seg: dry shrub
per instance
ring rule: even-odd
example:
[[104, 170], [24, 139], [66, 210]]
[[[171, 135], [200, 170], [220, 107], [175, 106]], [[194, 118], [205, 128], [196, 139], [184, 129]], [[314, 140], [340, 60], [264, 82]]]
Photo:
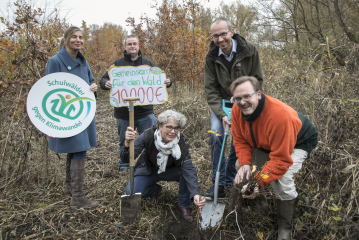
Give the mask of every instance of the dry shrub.
[[[9, 33], [21, 32], [24, 24], [31, 23], [32, 28], [27, 28], [30, 38], [17, 42], [10, 41], [12, 36], [2, 37], [0, 58], [3, 64], [0, 86], [0, 209], [2, 218], [0, 225], [0, 238], [5, 239], [31, 238], [58, 239], [84, 238], [93, 239], [126, 239], [137, 238], [160, 239], [235, 239], [240, 237], [239, 226], [246, 240], [263, 235], [265, 239], [276, 239], [275, 196], [269, 186], [261, 193], [267, 197], [268, 212], [250, 211], [240, 194], [240, 186], [236, 186], [227, 200], [227, 207], [220, 227], [203, 233], [198, 231], [198, 210], [193, 206], [192, 213], [196, 218], [192, 225], [185, 223], [176, 211], [178, 183], [161, 183], [164, 192], [156, 204], [143, 199], [141, 219], [129, 226], [122, 226], [120, 220], [119, 201], [128, 181], [128, 175], [118, 176], [118, 139], [113, 109], [108, 102], [107, 92], [99, 95], [96, 117], [99, 146], [89, 151], [86, 168], [86, 194], [101, 203], [102, 207], [93, 210], [73, 209], [69, 207], [70, 198], [64, 194], [62, 189], [65, 176], [65, 154], [56, 154], [48, 150], [47, 137], [35, 129], [29, 121], [25, 108], [26, 96], [32, 84], [44, 74], [46, 59], [56, 52], [57, 37], [67, 25], [56, 18], [48, 25], [41, 26], [35, 21], [34, 12], [24, 10], [23, 14], [28, 18], [20, 18]], [[334, 58], [323, 51], [318, 59], [318, 52], [306, 52], [299, 57], [289, 53], [283, 58], [280, 51], [266, 48], [260, 50], [264, 75], [264, 92], [283, 101], [311, 119], [319, 133], [319, 143], [311, 158], [306, 161], [295, 179], [299, 195], [298, 204], [293, 222], [293, 238], [298, 239], [357, 239], [359, 235], [357, 228], [359, 216], [358, 209], [358, 117], [358, 73], [354, 71], [356, 50], [348, 51], [347, 61], [354, 64], [344, 67], [337, 66]], [[191, 147], [190, 152], [197, 169], [201, 194], [211, 185], [210, 143], [210, 111], [202, 90], [194, 90], [193, 79], [203, 81], [199, 78], [190, 79], [190, 74], [186, 78], [187, 83], [169, 89], [170, 102], [155, 106], [155, 115], [168, 108], [184, 113], [189, 121], [183, 132]], [[95, 61], [96, 45], [87, 52], [97, 82], [111, 59], [101, 54], [101, 61]], [[180, 79], [182, 72], [189, 74], [191, 70], [176, 71], [176, 64], [185, 65], [185, 59], [171, 59], [172, 54], [167, 54], [163, 69], [172, 60], [169, 71]], [[34, 33], [43, 28], [43, 36], [49, 41], [43, 41]], [[203, 65], [198, 58], [196, 69], [191, 74], [198, 73]], [[202, 49], [196, 56], [204, 56], [206, 50]], [[113, 49], [118, 48], [119, 42], [114, 42]], [[178, 49], [185, 48], [186, 44], [179, 44]]]
[[[67, 239], [69, 236], [79, 238], [101, 239], [105, 233], [108, 238], [119, 238], [126, 239], [134, 237], [157, 239], [206, 239], [231, 239], [240, 237], [234, 210], [236, 209], [238, 224], [246, 239], [255, 238], [259, 232], [269, 239], [276, 239], [275, 197], [269, 186], [262, 194], [267, 198], [268, 212], [250, 211], [251, 203], [241, 200], [240, 191], [241, 186], [236, 186], [232, 192], [220, 227], [206, 232], [198, 232], [198, 213], [194, 206], [192, 213], [197, 219], [192, 225], [186, 224], [176, 210], [178, 183], [161, 183], [164, 192], [156, 205], [146, 199], [142, 200], [142, 215], [139, 221], [129, 226], [121, 226], [119, 207], [119, 198], [124, 192], [128, 179], [128, 175], [118, 176], [118, 140], [113, 112], [113, 108], [109, 105], [107, 96], [99, 97], [96, 117], [99, 146], [89, 151], [86, 172], [86, 187], [89, 197], [101, 202], [102, 207], [94, 210], [74, 210], [69, 207], [69, 197], [64, 194], [62, 188], [65, 176], [65, 154], [57, 155], [47, 149], [47, 139], [28, 122], [25, 112], [17, 113], [19, 109], [16, 99], [20, 95], [4, 98], [1, 104], [1, 150], [1, 211], [3, 218], [1, 229], [3, 239], [18, 238], [28, 236], [39, 238], [52, 238]], [[265, 93], [278, 98], [309, 117], [318, 129], [320, 142], [310, 158], [305, 163], [296, 178], [299, 200], [293, 223], [293, 234], [296, 239], [337, 239], [354, 239], [359, 234], [356, 228], [358, 219], [358, 168], [357, 129], [358, 103], [355, 95], [357, 91], [356, 83], [357, 73], [350, 73], [345, 69], [326, 71], [321, 71], [320, 66], [297, 62], [294, 68], [306, 70], [295, 70], [289, 64], [273, 59], [270, 66], [264, 65], [266, 80], [264, 86]], [[190, 153], [197, 169], [201, 194], [211, 185], [210, 147], [209, 147], [210, 111], [202, 92], [194, 94], [184, 85], [177, 99], [173, 99], [173, 90], [169, 89], [170, 102], [155, 106], [155, 115], [166, 109], [172, 109], [184, 113], [188, 119], [188, 123], [183, 132], [187, 140], [191, 145]], [[340, 74], [338, 79], [332, 71]]]
[[[10, 121], [14, 112], [7, 113], [9, 109], [16, 109], [14, 105], [5, 102], [9, 107], [2, 108], [4, 115], [10, 120], [2, 121], [2, 149], [6, 149], [1, 178], [2, 184], [1, 209], [3, 217], [2, 234], [4, 239], [29, 236], [65, 239], [70, 236], [97, 239], [106, 234], [110, 239], [119, 237], [124, 239], [135, 237], [158, 239], [199, 239], [238, 238], [240, 235], [233, 210], [237, 211], [238, 223], [245, 238], [256, 238], [258, 232], [271, 239], [275, 239], [276, 233], [275, 202], [274, 195], [268, 186], [263, 193], [267, 198], [268, 212], [250, 211], [251, 202], [241, 200], [240, 185], [234, 188], [229, 199], [222, 224], [218, 230], [202, 232], [198, 230], [198, 213], [194, 207], [192, 213], [197, 220], [191, 225], [184, 222], [176, 211], [178, 183], [161, 183], [164, 192], [156, 205], [146, 199], [142, 200], [142, 213], [140, 221], [128, 226], [122, 226], [119, 214], [119, 197], [123, 194], [128, 180], [128, 176], [118, 176], [118, 138], [112, 109], [106, 96], [98, 100], [98, 106], [96, 118], [99, 146], [89, 151], [86, 172], [86, 185], [88, 196], [101, 202], [103, 207], [93, 210], [74, 210], [69, 207], [69, 197], [64, 194], [62, 189], [65, 170], [65, 154], [57, 155], [47, 150], [47, 140], [30, 125], [24, 125], [23, 121]], [[282, 100], [309, 117], [315, 124], [319, 132], [320, 143], [310, 159], [306, 161], [296, 180], [299, 196], [299, 201], [293, 223], [293, 232], [295, 239], [323, 239], [354, 238], [358, 233], [356, 229], [358, 208], [357, 184], [358, 178], [355, 124], [357, 113], [357, 102], [348, 100], [356, 99], [348, 89], [353, 89], [353, 80], [357, 76], [348, 74], [348, 79], [333, 79], [331, 72], [322, 72], [321, 80], [330, 83], [324, 84], [309, 80], [315, 75], [315, 70], [311, 65], [302, 80], [298, 79], [279, 62], [277, 71], [283, 73], [280, 77], [276, 72], [266, 77], [272, 79], [265, 84], [265, 92]], [[173, 109], [187, 115], [188, 123], [183, 132], [191, 146], [190, 152], [197, 170], [202, 194], [211, 184], [211, 172], [209, 140], [210, 112], [202, 92], [193, 95], [191, 91], [183, 90], [177, 100], [172, 99], [172, 92], [169, 88], [170, 102], [155, 106], [155, 115], [166, 109]], [[341, 125], [340, 134], [334, 131], [338, 120]], [[337, 89], [331, 84], [336, 80], [342, 88]], [[298, 91], [290, 93], [288, 88], [275, 86], [289, 86]], [[330, 109], [341, 111], [341, 115], [331, 113]], [[28, 155], [22, 155], [22, 151], [28, 149]], [[343, 102], [349, 102], [350, 106], [346, 106]], [[309, 94], [316, 96], [314, 100]], [[329, 114], [333, 117], [328, 121]], [[288, 84], [290, 77], [292, 81]]]

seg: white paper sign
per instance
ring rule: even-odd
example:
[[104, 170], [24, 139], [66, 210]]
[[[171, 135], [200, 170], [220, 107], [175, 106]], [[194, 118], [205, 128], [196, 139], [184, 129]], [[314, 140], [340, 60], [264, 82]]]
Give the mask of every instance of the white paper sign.
[[37, 81], [33, 86], [30, 91], [27, 98], [27, 112], [30, 119], [37, 129], [49, 136], [64, 138], [76, 135], [86, 129], [90, 124], [95, 116], [96, 106], [96, 100], [94, 94], [90, 89], [88, 84], [84, 80], [77, 76], [69, 73], [54, 73], [45, 76]]
[[165, 84], [166, 76], [159, 67], [152, 67], [147, 65], [143, 65], [138, 67], [130, 66], [120, 67], [112, 66], [108, 71], [109, 76], [112, 87], [110, 94], [110, 104], [115, 107], [129, 106], [129, 102], [123, 100], [123, 98], [130, 97], [140, 97], [140, 101], [134, 101], [134, 105], [162, 104], [168, 100], [167, 89]]

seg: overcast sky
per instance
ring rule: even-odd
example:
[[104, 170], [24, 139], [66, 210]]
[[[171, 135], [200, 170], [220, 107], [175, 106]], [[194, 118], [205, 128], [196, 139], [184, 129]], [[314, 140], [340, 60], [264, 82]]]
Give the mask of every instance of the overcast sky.
[[[111, 22], [109, 23], [119, 24], [124, 27], [129, 31], [131, 29], [127, 26], [125, 20], [129, 17], [134, 17], [137, 23], [142, 13], [147, 15], [152, 18], [155, 18], [155, 10], [149, 6], [155, 1], [149, 0], [62, 0], [61, 7], [61, 17], [67, 16], [68, 22], [76, 26], [81, 26], [82, 20], [86, 21], [87, 25], [96, 24], [101, 25], [105, 22]], [[220, 5], [221, 2], [230, 3], [236, 0], [200, 0], [207, 7], [209, 7], [213, 10]], [[6, 3], [12, 3], [16, 0], [0, 0], [0, 10], [4, 13], [6, 9]], [[36, 6], [44, 7], [44, 3], [46, 0], [37, 0]], [[46, 1], [54, 6], [53, 2], [58, 2], [58, 0], [48, 0]], [[240, 1], [244, 4], [247, 0]], [[1, 25], [1, 29], [5, 28]]]

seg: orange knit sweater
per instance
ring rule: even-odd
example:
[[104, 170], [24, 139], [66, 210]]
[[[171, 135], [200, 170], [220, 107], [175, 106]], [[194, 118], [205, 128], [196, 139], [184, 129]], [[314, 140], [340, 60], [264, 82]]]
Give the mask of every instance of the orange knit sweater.
[[[252, 124], [253, 133], [258, 148], [262, 148], [270, 151], [269, 155], [270, 159], [260, 173], [266, 175], [263, 179], [257, 173], [256, 178], [260, 180], [261, 188], [280, 178], [286, 173], [288, 169], [293, 163], [291, 156], [297, 141], [297, 136], [302, 127], [302, 123], [298, 116], [298, 114], [294, 109], [280, 101], [265, 94], [266, 102], [263, 111], [259, 116]], [[240, 108], [235, 104], [232, 109], [232, 128], [233, 140], [238, 160], [240, 166], [247, 164], [251, 165], [252, 151], [252, 147], [254, 147], [250, 132], [250, 123], [246, 122], [242, 117]]]

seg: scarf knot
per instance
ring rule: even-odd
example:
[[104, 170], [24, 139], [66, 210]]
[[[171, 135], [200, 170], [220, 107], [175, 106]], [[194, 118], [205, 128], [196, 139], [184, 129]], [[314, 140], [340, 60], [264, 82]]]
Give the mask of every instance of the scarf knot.
[[160, 152], [157, 155], [157, 164], [159, 168], [158, 173], [159, 174], [163, 172], [165, 172], [168, 160], [169, 155], [171, 154], [175, 159], [175, 160], [179, 160], [181, 157], [181, 151], [179, 146], [178, 143], [180, 139], [180, 132], [178, 132], [177, 137], [176, 135], [175, 139], [170, 142], [166, 143], [162, 140], [161, 132], [157, 128], [154, 134], [154, 141], [156, 149]]

